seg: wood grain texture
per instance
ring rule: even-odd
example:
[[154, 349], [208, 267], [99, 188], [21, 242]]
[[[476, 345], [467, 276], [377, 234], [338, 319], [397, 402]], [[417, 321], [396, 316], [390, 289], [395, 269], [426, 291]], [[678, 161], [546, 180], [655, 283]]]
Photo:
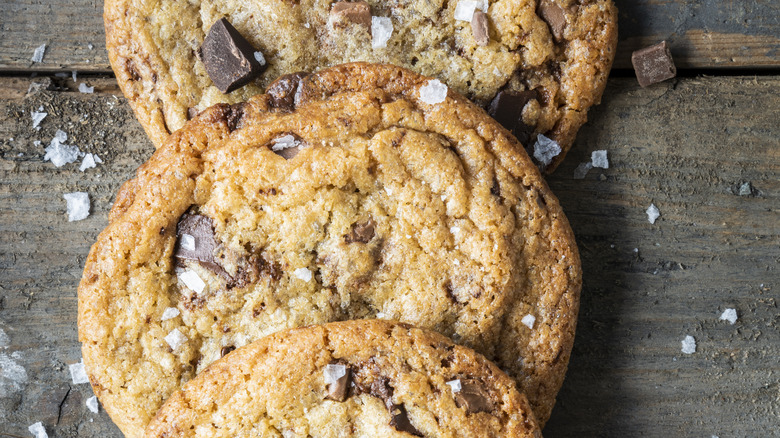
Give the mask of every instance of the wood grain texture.
[[[780, 100], [774, 92], [780, 87], [780, 77], [685, 78], [640, 90], [632, 78], [611, 80], [601, 105], [594, 109], [573, 150], [549, 182], [564, 206], [580, 245], [584, 271], [584, 289], [577, 337], [567, 379], [544, 435], [548, 437], [778, 436], [777, 419], [780, 414], [780, 311], [777, 307], [780, 252]], [[106, 221], [115, 191], [154, 150], [123, 99], [114, 97], [111, 80], [93, 82], [103, 92], [90, 95], [64, 91], [40, 91], [26, 96], [30, 80], [1, 78], [0, 83], [0, 277], [0, 326], [10, 341], [0, 348], [0, 364], [11, 360], [25, 370], [28, 379], [17, 387], [0, 373], [0, 433], [29, 437], [27, 426], [41, 420], [52, 437], [121, 437], [105, 413], [91, 414], [83, 404], [92, 394], [88, 384], [72, 385], [67, 365], [80, 361], [76, 329], [76, 288], [87, 251]], [[81, 173], [75, 163], [58, 169], [43, 160], [43, 147], [34, 147], [34, 139], [49, 143], [56, 129], [63, 129], [83, 151], [97, 153], [105, 163]], [[63, 192], [87, 191], [92, 201], [92, 215], [84, 221], [67, 222]], [[608, 150], [610, 169], [592, 169], [584, 180], [572, 179], [574, 168], [594, 150]], [[29, 112], [42, 106], [49, 114], [38, 131], [32, 130]], [[697, 353], [682, 355], [680, 342], [686, 334], [696, 337]], [[739, 319], [734, 326], [717, 319], [726, 307], [738, 309]], [[652, 226], [644, 212], [654, 202], [662, 216]], [[750, 191], [739, 196], [740, 187], [749, 182]]]
[[[619, 27], [620, 39], [614, 68], [631, 69], [630, 56], [632, 51], [665, 40], [669, 41], [678, 68], [776, 68], [780, 66], [780, 2], [772, 0], [702, 0], [693, 2], [681, 0], [614, 0], [620, 10]], [[62, 71], [77, 70], [83, 72], [106, 73], [111, 71], [106, 51], [102, 17], [102, 2], [94, 0], [0, 0], [0, 71]], [[30, 60], [34, 49], [43, 43], [48, 44], [43, 63], [33, 64]]]

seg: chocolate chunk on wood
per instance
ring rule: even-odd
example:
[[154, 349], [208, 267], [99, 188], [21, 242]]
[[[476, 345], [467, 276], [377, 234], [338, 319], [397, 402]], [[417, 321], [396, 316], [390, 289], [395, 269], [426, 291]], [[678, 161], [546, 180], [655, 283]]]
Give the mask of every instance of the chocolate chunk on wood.
[[345, 20], [356, 24], [360, 24], [370, 28], [371, 24], [371, 15], [370, 8], [367, 2], [363, 1], [351, 2], [345, 1], [341, 1], [333, 4], [330, 13], [333, 18], [337, 20]]
[[360, 242], [361, 243], [368, 243], [374, 237], [375, 231], [375, 223], [373, 219], [369, 219], [364, 223], [356, 223], [352, 225], [351, 230], [349, 234], [345, 236], [345, 242], [348, 243]]
[[261, 65], [253, 55], [257, 50], [223, 17], [213, 24], [202, 44], [199, 52], [207, 73], [216, 87], [223, 93], [228, 93], [248, 83], [260, 75], [265, 69], [265, 65]]
[[478, 45], [483, 46], [487, 45], [489, 41], [488, 26], [487, 14], [479, 10], [476, 10], [472, 17], [471, 23], [472, 33], [475, 40]]
[[493, 411], [493, 407], [490, 402], [488, 394], [484, 388], [478, 383], [461, 380], [461, 389], [454, 394], [456, 405], [460, 408], [465, 408], [468, 414]]
[[566, 23], [565, 11], [561, 6], [551, 0], [542, 0], [538, 7], [538, 13], [545, 21], [549, 26], [555, 40], [559, 41], [563, 39]]
[[646, 87], [653, 84], [672, 78], [676, 76], [676, 69], [668, 46], [665, 40], [660, 43], [634, 52], [632, 53], [632, 63], [635, 70], [638, 81], [641, 87]]
[[206, 268], [227, 279], [231, 278], [221, 265], [217, 261], [214, 255], [217, 247], [212, 220], [206, 216], [189, 214], [184, 214], [180, 219], [177, 225], [177, 232], [178, 240], [176, 248], [175, 257], [182, 260], [191, 260], [197, 262]]
[[302, 80], [311, 74], [306, 72], [298, 72], [287, 74], [280, 77], [270, 84], [266, 90], [266, 94], [270, 97], [270, 105], [283, 111], [290, 111], [294, 110], [296, 105], [295, 98]]
[[502, 125], [513, 133], [523, 145], [527, 145], [534, 128], [524, 123], [522, 119], [522, 113], [523, 109], [529, 101], [539, 98], [539, 93], [535, 89], [519, 92], [506, 90], [500, 91], [488, 107], [488, 113]]

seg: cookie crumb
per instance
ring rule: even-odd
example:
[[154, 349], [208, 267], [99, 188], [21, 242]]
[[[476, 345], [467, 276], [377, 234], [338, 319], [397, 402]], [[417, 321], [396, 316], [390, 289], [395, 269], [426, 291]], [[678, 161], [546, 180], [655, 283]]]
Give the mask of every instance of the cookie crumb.
[[35, 438], [48, 438], [48, 435], [45, 428], [42, 424], [42, 422], [38, 422], [28, 427], [29, 432], [33, 434]]
[[446, 384], [451, 388], [453, 393], [457, 393], [461, 391], [462, 389], [462, 384], [460, 380], [461, 379], [457, 379], [446, 382]]
[[82, 220], [89, 216], [90, 204], [89, 198], [86, 192], [65, 193], [63, 196], [66, 201], [66, 206], [68, 217], [68, 221], [70, 222]]
[[179, 279], [190, 289], [197, 293], [201, 293], [205, 289], [206, 285], [196, 272], [188, 269], [178, 275]]
[[547, 137], [542, 134], [538, 134], [536, 143], [534, 145], [534, 150], [533, 157], [545, 167], [549, 165], [554, 157], [561, 153], [562, 150], [559, 144], [555, 141]]
[[165, 321], [174, 318], [180, 314], [180, 312], [177, 308], [173, 307], [169, 307], [164, 310], [164, 311], [161, 318], [161, 321]]
[[98, 401], [96, 396], [91, 396], [93, 397], [88, 398], [85, 403], [86, 407], [93, 413], [97, 413], [99, 412], [99, 408]]
[[719, 319], [719, 320], [724, 321], [728, 321], [731, 325], [735, 324], [738, 318], [737, 314], [736, 309], [731, 308], [727, 308], [721, 315]]
[[447, 96], [448, 91], [448, 87], [440, 81], [436, 79], [431, 79], [424, 86], [420, 87], [419, 92], [420, 98], [424, 103], [432, 105], [444, 102]]
[[681, 343], [682, 348], [681, 349], [682, 353], [687, 354], [692, 354], [696, 352], [696, 344], [695, 340], [691, 335], [687, 335]]
[[309, 282], [311, 281], [312, 277], [312, 273], [308, 268], [302, 267], [304, 268], [299, 268], [294, 271], [294, 276], [304, 281]]
[[43, 59], [47, 45], [44, 43], [37, 47], [34, 51], [34, 53], [32, 57], [31, 56], [31, 61], [35, 63], [41, 63]]
[[81, 82], [83, 83], [80, 83], [78, 88], [79, 92], [86, 94], [90, 94], [94, 93], [94, 87], [87, 86], [86, 83]]
[[172, 350], [176, 350], [180, 346], [187, 342], [188, 338], [182, 333], [178, 329], [174, 329], [164, 338]]
[[69, 365], [69, 369], [71, 376], [73, 384], [80, 384], [89, 383], [89, 379], [82, 359], [79, 363], [71, 364]]
[[393, 31], [393, 26], [391, 18], [387, 17], [380, 17], [372, 16], [371, 26], [372, 42], [372, 49], [386, 48]]
[[526, 314], [521, 320], [522, 323], [530, 329], [533, 329], [535, 322], [536, 318], [532, 315], [530, 314]]
[[658, 208], [653, 204], [651, 202], [651, 205], [647, 208], [646, 212], [648, 219], [648, 221], [652, 224], [654, 224], [658, 217], [660, 217], [660, 212]]
[[591, 157], [591, 163], [594, 168], [600, 168], [607, 169], [609, 168], [609, 164], [607, 156], [607, 150], [598, 150], [592, 152]]

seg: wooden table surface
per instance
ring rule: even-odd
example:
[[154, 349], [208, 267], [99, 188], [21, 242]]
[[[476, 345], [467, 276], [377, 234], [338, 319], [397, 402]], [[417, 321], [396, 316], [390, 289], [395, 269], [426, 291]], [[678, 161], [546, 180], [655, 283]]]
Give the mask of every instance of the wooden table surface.
[[[780, 15], [780, 0], [616, 0], [620, 11], [620, 43], [616, 63], [601, 105], [593, 110], [566, 162], [547, 180], [560, 199], [578, 239], [585, 273], [577, 337], [567, 378], [545, 433], [546, 437], [780, 437], [780, 273]], [[122, 436], [102, 409], [95, 415], [84, 404], [93, 394], [88, 384], [73, 384], [68, 366], [81, 360], [76, 325], [76, 289], [88, 249], [107, 222], [107, 214], [117, 189], [153, 151], [112, 77], [105, 49], [100, 2], [93, 0], [0, 0], [0, 436], [29, 437], [28, 425], [42, 421], [50, 437], [115, 437]], [[670, 43], [680, 77], [642, 90], [630, 70], [630, 51], [665, 39]], [[60, 128], [82, 151], [96, 153], [104, 163], [81, 173], [76, 163], [57, 168], [43, 160], [43, 148]], [[63, 193], [86, 190], [92, 202], [91, 215], [83, 221], [67, 222]], [[593, 150], [608, 150], [609, 169], [592, 169], [584, 180], [573, 179], [573, 171]], [[680, 342], [688, 334], [696, 339], [696, 353], [683, 355]], [[43, 107], [48, 114], [38, 130], [32, 129], [31, 112]], [[35, 47], [47, 43], [46, 56], [40, 65], [29, 62]], [[734, 326], [718, 318], [726, 308], [736, 309], [739, 318]], [[644, 211], [653, 203], [660, 211], [661, 217], [651, 225]], [[81, 81], [95, 87], [94, 95], [76, 92]]]

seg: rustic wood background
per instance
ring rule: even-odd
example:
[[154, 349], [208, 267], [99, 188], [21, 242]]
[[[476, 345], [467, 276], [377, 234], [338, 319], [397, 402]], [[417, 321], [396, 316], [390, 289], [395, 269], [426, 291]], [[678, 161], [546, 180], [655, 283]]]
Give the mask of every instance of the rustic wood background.
[[[778, 307], [780, 233], [780, 2], [773, 0], [702, 0], [696, 1], [616, 0], [620, 10], [620, 45], [614, 71], [601, 105], [594, 109], [574, 148], [558, 171], [548, 179], [568, 215], [580, 245], [585, 276], [578, 332], [568, 375], [545, 437], [755, 437], [780, 436], [780, 311]], [[116, 190], [154, 150], [110, 75], [102, 30], [101, 3], [95, 0], [0, 0], [0, 436], [29, 437], [28, 426], [41, 420], [50, 437], [121, 437], [103, 410], [93, 415], [83, 403], [93, 394], [88, 384], [73, 385], [67, 366], [81, 360], [76, 327], [76, 288], [88, 249], [104, 225]], [[639, 88], [630, 69], [630, 51], [666, 39], [670, 44], [682, 77], [645, 89]], [[58, 128], [67, 132], [71, 143], [98, 155], [105, 163], [81, 173], [75, 163], [58, 169], [43, 160], [43, 149]], [[88, 191], [93, 212], [85, 221], [67, 222], [63, 193]], [[610, 169], [592, 169], [584, 180], [573, 180], [574, 168], [601, 148], [609, 151]], [[681, 354], [681, 339], [694, 335], [698, 349], [692, 355]], [[718, 319], [724, 308], [736, 308], [740, 317], [734, 326]], [[95, 94], [80, 94], [69, 74], [78, 70], [78, 81], [95, 87]], [[34, 131], [30, 113], [42, 106], [49, 115]], [[48, 44], [43, 64], [29, 62], [36, 46]], [[644, 210], [654, 202], [662, 216], [650, 225]]]

